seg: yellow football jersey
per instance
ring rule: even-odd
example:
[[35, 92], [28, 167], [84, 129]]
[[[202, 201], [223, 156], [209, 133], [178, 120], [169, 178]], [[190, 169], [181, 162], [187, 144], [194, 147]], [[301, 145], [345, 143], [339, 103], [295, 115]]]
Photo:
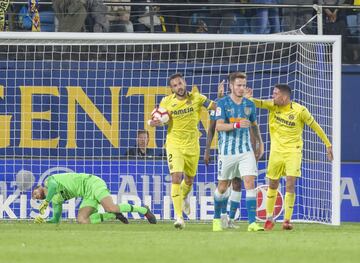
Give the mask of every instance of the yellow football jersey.
[[187, 98], [183, 100], [178, 100], [175, 94], [170, 95], [163, 98], [160, 103], [160, 107], [165, 108], [169, 113], [171, 117], [168, 125], [166, 141], [166, 147], [187, 148], [191, 148], [199, 145], [199, 139], [200, 133], [198, 128], [198, 124], [200, 120], [201, 107], [205, 106], [208, 110], [213, 102], [203, 95], [197, 92], [189, 92]]
[[271, 144], [271, 151], [284, 152], [301, 152], [303, 147], [302, 132], [303, 134], [304, 123], [314, 130], [327, 147], [332, 146], [325, 133], [305, 106], [303, 106], [295, 102], [292, 102], [285, 106], [279, 106], [274, 104], [273, 100], [262, 100], [251, 98], [251, 100], [255, 103], [256, 107], [270, 110], [269, 111], [269, 124]]

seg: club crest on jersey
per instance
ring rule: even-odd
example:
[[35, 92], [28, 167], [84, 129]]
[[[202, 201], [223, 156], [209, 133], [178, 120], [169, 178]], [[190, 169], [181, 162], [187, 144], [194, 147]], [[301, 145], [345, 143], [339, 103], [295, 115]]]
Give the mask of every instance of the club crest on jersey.
[[245, 107], [244, 110], [244, 112], [246, 115], [250, 115], [252, 110], [250, 107]]
[[217, 106], [215, 116], [221, 116], [221, 109], [222, 108], [218, 107]]
[[296, 117], [292, 114], [291, 114], [288, 116], [289, 120], [294, 120], [295, 118]]

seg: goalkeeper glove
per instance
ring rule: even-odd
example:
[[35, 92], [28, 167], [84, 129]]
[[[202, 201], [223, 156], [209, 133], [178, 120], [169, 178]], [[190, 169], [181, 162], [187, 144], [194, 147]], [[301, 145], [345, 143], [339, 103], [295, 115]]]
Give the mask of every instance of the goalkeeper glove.
[[40, 216], [38, 216], [34, 219], [34, 223], [41, 224], [41, 223], [45, 223], [45, 219]]
[[49, 203], [47, 200], [45, 200], [40, 204], [39, 209], [39, 211], [42, 216], [44, 214], [47, 207], [48, 207]]

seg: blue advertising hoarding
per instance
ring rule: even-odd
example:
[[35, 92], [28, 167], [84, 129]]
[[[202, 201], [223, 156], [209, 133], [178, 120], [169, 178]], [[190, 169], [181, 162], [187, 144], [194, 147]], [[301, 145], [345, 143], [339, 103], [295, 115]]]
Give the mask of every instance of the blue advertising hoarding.
[[[108, 161], [84, 160], [80, 161], [66, 160], [28, 160], [18, 164], [16, 160], [0, 160], [0, 168], [0, 210], [0, 218], [24, 219], [35, 217], [38, 213], [38, 203], [31, 199], [30, 189], [34, 186], [42, 183], [49, 175], [73, 171], [94, 174], [100, 176], [107, 183], [115, 202], [128, 202], [140, 205], [145, 203], [151, 206], [159, 219], [173, 219], [173, 212], [170, 195], [171, 182], [167, 167], [166, 160], [128, 160]], [[192, 213], [190, 219], [211, 220], [213, 213], [213, 201], [212, 197], [216, 182], [215, 177], [216, 165], [205, 166], [201, 161], [191, 196]], [[346, 164], [342, 164], [341, 189], [342, 199], [341, 206], [341, 222], [360, 222], [360, 164]], [[80, 200], [72, 200], [64, 206], [63, 218], [75, 218]], [[245, 198], [245, 192], [243, 189], [240, 219], [246, 219]], [[258, 185], [265, 184], [264, 175], [264, 163], [259, 164], [260, 171]], [[299, 206], [295, 206], [294, 215], [299, 214]], [[302, 187], [300, 183], [297, 192], [299, 196]], [[139, 216], [131, 213], [130, 217], [138, 218]], [[282, 213], [278, 219], [282, 219]], [[297, 202], [302, 202], [300, 198]], [[6, 167], [6, 173], [3, 172]], [[31, 181], [31, 184], [25, 183]], [[261, 205], [259, 204], [258, 211]]]

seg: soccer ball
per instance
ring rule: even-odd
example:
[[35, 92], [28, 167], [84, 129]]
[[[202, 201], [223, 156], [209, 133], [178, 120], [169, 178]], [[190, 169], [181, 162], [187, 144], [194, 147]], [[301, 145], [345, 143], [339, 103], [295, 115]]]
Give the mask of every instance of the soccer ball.
[[166, 124], [169, 120], [170, 118], [169, 114], [166, 109], [159, 107], [157, 107], [151, 112], [152, 120], [156, 120], [156, 119], [160, 120], [162, 124]]

